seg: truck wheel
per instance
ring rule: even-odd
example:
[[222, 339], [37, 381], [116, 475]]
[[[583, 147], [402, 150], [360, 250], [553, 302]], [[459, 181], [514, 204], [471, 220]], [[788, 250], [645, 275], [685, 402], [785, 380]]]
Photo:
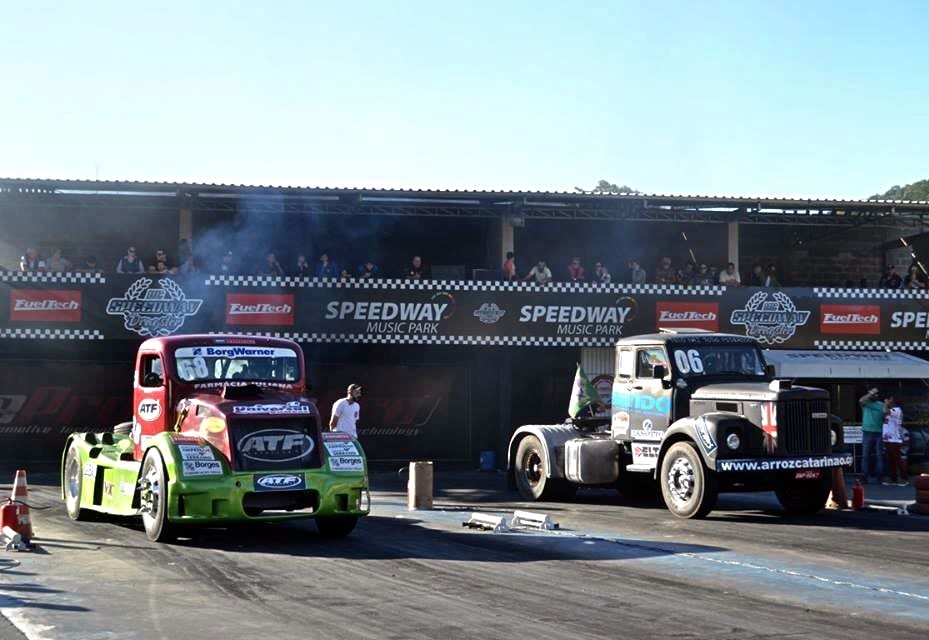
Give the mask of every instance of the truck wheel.
[[91, 513], [87, 510], [81, 508], [81, 500], [83, 480], [83, 471], [80, 454], [76, 447], [72, 445], [67, 451], [63, 477], [63, 482], [66, 508], [69, 518], [76, 521], [82, 521], [89, 520]]
[[659, 482], [664, 500], [671, 513], [680, 518], [703, 518], [714, 508], [718, 495], [718, 490], [715, 473], [707, 469], [692, 442], [677, 442], [670, 447], [662, 459]]
[[329, 539], [340, 538], [348, 536], [356, 526], [358, 519], [357, 517], [335, 517], [331, 518], [316, 518], [315, 523], [321, 537]]
[[831, 475], [824, 473], [820, 479], [801, 479], [787, 478], [780, 480], [775, 488], [776, 497], [786, 512], [792, 514], [810, 515], [816, 513], [824, 508], [827, 502], [831, 488], [830, 483]]
[[571, 498], [576, 491], [577, 486], [563, 479], [547, 477], [547, 472], [543, 445], [536, 436], [527, 436], [520, 441], [517, 451], [514, 471], [517, 488], [520, 494], [524, 499], [532, 501], [547, 500], [566, 500]]
[[140, 483], [140, 505], [145, 532], [149, 539], [156, 542], [167, 542], [176, 538], [176, 531], [168, 519], [167, 490], [167, 474], [162, 456], [158, 450], [153, 448], [149, 450], [144, 459], [142, 465]]

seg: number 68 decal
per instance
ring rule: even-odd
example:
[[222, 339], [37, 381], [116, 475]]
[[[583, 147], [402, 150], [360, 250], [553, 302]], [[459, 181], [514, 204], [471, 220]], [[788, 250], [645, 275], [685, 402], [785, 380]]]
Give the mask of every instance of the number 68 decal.
[[686, 351], [680, 350], [675, 351], [675, 361], [678, 368], [681, 373], [686, 374], [691, 373], [700, 374], [704, 372], [704, 368], [700, 354], [696, 349], [690, 349]]

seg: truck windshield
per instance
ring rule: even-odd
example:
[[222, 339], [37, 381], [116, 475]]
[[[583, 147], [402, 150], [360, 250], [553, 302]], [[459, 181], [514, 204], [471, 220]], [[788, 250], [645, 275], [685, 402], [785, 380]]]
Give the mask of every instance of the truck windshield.
[[747, 345], [725, 345], [721, 344], [705, 345], [697, 345], [676, 346], [672, 351], [674, 364], [679, 373], [685, 377], [700, 376], [723, 375], [765, 376], [765, 365], [757, 349]]
[[174, 353], [178, 376], [182, 381], [195, 382], [215, 380], [227, 380], [279, 382], [296, 382], [299, 378], [299, 361], [297, 355], [292, 349], [275, 347], [219, 345], [204, 345], [178, 348]]

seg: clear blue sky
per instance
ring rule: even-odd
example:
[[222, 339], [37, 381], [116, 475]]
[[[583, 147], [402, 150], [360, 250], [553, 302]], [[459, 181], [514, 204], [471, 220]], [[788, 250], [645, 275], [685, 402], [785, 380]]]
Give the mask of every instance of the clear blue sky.
[[929, 2], [768, 1], [696, 2], [344, 2], [128, 2], [7, 2], [0, 18], [0, 123], [0, 176], [211, 181], [259, 184], [433, 188], [572, 189], [604, 178], [648, 192], [863, 197], [891, 186], [929, 177]]

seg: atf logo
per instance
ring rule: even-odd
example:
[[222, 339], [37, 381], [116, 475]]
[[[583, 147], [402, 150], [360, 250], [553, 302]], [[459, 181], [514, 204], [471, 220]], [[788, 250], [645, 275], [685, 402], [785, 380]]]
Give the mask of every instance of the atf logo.
[[483, 303], [479, 308], [474, 311], [472, 315], [478, 318], [483, 324], [493, 324], [500, 320], [504, 316], [506, 312], [495, 303]]
[[225, 321], [227, 325], [261, 325], [294, 326], [294, 294], [246, 294], [228, 293], [226, 298]]
[[62, 322], [81, 322], [82, 295], [81, 291], [63, 290], [22, 290], [12, 289], [10, 293], [10, 321]]
[[719, 331], [719, 303], [657, 301], [656, 306], [656, 325], [658, 329], [665, 328], [696, 328], [714, 331]]
[[306, 434], [300, 431], [287, 429], [265, 429], [248, 434], [238, 441], [238, 453], [244, 457], [259, 462], [284, 462], [298, 460], [312, 452], [314, 445], [313, 440]]
[[151, 422], [156, 420], [160, 417], [162, 412], [160, 402], [154, 399], [143, 399], [138, 405], [137, 410], [139, 418], [147, 422]]
[[106, 308], [107, 315], [123, 315], [125, 328], [145, 337], [167, 336], [175, 332], [183, 325], [185, 318], [196, 314], [202, 305], [202, 299], [188, 299], [180, 285], [170, 279], [162, 279], [155, 283], [152, 279], [143, 277], [135, 281], [129, 288], [123, 298], [110, 298]]
[[301, 490], [305, 488], [305, 481], [303, 475], [287, 474], [257, 474], [254, 478], [254, 486], [256, 491], [289, 490]]
[[746, 335], [756, 338], [762, 343], [773, 344], [783, 343], [793, 337], [798, 326], [806, 325], [811, 311], [798, 310], [792, 300], [782, 292], [769, 293], [762, 291], [754, 294], [748, 300], [744, 309], [737, 309], [732, 312], [730, 318], [731, 325], [745, 325]]
[[876, 335], [880, 334], [880, 305], [838, 305], [822, 304], [820, 312], [820, 331], [824, 334], [857, 334]]

